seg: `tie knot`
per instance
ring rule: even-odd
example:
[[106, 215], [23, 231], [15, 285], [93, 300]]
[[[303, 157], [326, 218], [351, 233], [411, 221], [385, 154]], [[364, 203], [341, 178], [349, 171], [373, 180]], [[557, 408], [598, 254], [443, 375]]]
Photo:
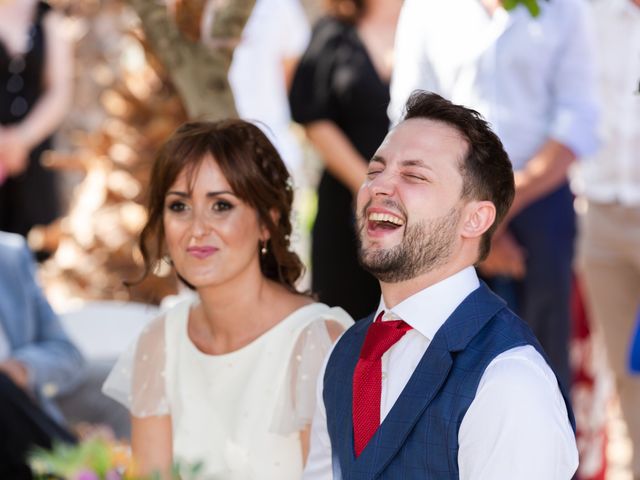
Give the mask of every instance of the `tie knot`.
[[384, 312], [382, 312], [374, 322], [369, 326], [365, 340], [360, 353], [360, 358], [366, 360], [379, 360], [385, 352], [398, 341], [412, 327], [402, 320], [380, 321]]

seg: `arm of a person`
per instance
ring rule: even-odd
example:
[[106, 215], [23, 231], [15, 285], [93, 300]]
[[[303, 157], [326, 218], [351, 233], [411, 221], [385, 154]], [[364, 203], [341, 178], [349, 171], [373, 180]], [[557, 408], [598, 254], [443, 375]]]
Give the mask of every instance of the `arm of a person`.
[[333, 121], [327, 120], [318, 120], [305, 125], [305, 129], [307, 136], [319, 153], [328, 171], [346, 186], [352, 193], [356, 193], [366, 178], [367, 168], [367, 160], [362, 157], [345, 135]]
[[14, 146], [16, 151], [14, 159], [20, 156], [22, 160], [22, 165], [10, 165], [10, 173], [17, 173], [26, 166], [26, 156], [31, 149], [36, 146], [55, 131], [62, 121], [70, 105], [72, 96], [73, 54], [71, 41], [64, 25], [64, 19], [57, 12], [49, 12], [44, 19], [44, 32], [46, 40], [44, 75], [44, 92], [30, 113], [21, 122], [3, 130], [3, 143]]
[[131, 415], [131, 422], [132, 427], [131, 436], [131, 444], [135, 474], [146, 477], [155, 474], [160, 474], [162, 479], [170, 479], [173, 460], [171, 415], [152, 416], [142, 418]]
[[460, 426], [458, 460], [461, 480], [505, 480], [509, 479], [530, 480], [566, 480], [571, 478], [578, 466], [578, 453], [574, 434], [569, 421], [565, 404], [552, 371], [532, 346], [516, 347], [500, 355], [488, 366], [477, 389], [476, 395]]
[[427, 33], [421, 20], [426, 14], [422, 11], [424, 0], [405, 0], [402, 7], [396, 30], [394, 49], [394, 63], [390, 89], [390, 103], [387, 112], [392, 125], [397, 124], [401, 119], [406, 101], [412, 92], [417, 89], [422, 89], [436, 92], [440, 91], [425, 50], [427, 40], [423, 37]]
[[513, 203], [506, 219], [507, 222], [525, 208], [537, 200], [554, 191], [567, 181], [567, 176], [570, 165], [575, 161], [576, 156], [571, 149], [556, 140], [550, 139], [543, 146], [534, 157], [529, 160], [524, 168], [514, 173], [516, 189], [516, 193]]
[[279, 12], [280, 37], [281, 51], [283, 52], [282, 63], [286, 88], [289, 92], [298, 63], [308, 44], [310, 36], [310, 29], [306, 15], [299, 0], [282, 0]]
[[324, 377], [328, 360], [330, 353], [329, 353], [317, 379], [316, 390], [316, 405], [309, 435], [309, 450], [303, 475], [303, 480], [332, 480], [332, 459], [331, 444], [328, 432], [326, 413], [323, 397], [323, 391]]
[[25, 366], [29, 378], [28, 382], [30, 387], [36, 391], [49, 395], [67, 391], [79, 380], [83, 372], [84, 360], [80, 352], [65, 333], [58, 317], [53, 311], [36, 281], [35, 265], [30, 252], [24, 243], [18, 254], [16, 281], [22, 286], [25, 301], [30, 303], [25, 311], [31, 312], [35, 335], [33, 341], [17, 348], [12, 351], [12, 358]]
[[567, 2], [563, 16], [566, 26], [556, 62], [550, 70], [551, 74], [550, 85], [553, 102], [553, 109], [550, 123], [548, 140], [529, 161], [523, 170], [516, 172], [516, 197], [510, 215], [514, 215], [533, 202], [554, 190], [567, 181], [567, 170], [575, 159], [594, 153], [599, 145], [597, 130], [600, 109], [596, 80], [594, 37], [590, 6], [581, 2]]

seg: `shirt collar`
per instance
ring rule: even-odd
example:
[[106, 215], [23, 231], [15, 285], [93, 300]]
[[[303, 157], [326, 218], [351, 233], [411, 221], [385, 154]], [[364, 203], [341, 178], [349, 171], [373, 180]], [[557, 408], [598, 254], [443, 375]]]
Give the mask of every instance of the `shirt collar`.
[[[404, 300], [389, 311], [407, 323], [413, 328], [432, 341], [435, 334], [453, 312], [468, 295], [479, 287], [480, 283], [474, 268], [470, 266], [451, 276], [437, 283], [418, 292]], [[388, 312], [382, 296], [374, 319], [383, 311]]]

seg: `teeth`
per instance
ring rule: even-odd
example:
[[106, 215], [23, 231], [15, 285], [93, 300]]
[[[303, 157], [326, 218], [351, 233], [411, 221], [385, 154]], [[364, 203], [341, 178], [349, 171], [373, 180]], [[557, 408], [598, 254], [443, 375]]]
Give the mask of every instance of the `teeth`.
[[368, 219], [371, 221], [382, 222], [386, 222], [394, 224], [400, 226], [404, 225], [404, 220], [394, 215], [383, 213], [370, 213]]

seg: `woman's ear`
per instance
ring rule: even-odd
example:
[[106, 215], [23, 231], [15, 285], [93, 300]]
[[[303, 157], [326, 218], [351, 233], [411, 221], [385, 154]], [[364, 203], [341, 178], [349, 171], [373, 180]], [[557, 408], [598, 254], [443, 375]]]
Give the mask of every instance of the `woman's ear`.
[[[269, 210], [269, 215], [273, 224], [277, 226], [279, 223], [280, 217], [280, 213], [275, 207]], [[269, 240], [271, 235], [269, 230], [265, 223], [261, 221], [261, 239], [265, 241]]]
[[464, 207], [463, 211], [464, 219], [462, 225], [461, 235], [465, 238], [479, 238], [492, 226], [495, 221], [496, 215], [496, 209], [494, 204], [489, 201], [471, 201]]

